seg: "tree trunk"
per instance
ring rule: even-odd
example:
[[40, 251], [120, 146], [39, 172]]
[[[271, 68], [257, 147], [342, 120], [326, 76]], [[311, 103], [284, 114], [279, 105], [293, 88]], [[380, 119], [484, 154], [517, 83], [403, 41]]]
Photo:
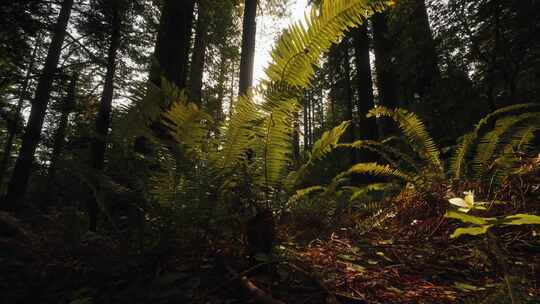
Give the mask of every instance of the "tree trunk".
[[160, 25], [156, 44], [155, 53], [157, 64], [152, 67], [150, 74], [150, 81], [161, 87], [161, 75], [181, 89], [186, 87], [189, 54], [194, 6], [193, 0], [165, 0], [162, 9], [162, 14], [160, 20]]
[[[350, 33], [341, 43], [340, 48], [340, 52], [343, 55], [341, 64], [343, 64], [344, 71], [345, 99], [345, 105], [344, 103], [345, 111], [345, 120], [350, 121], [351, 125], [347, 130], [344, 136], [344, 141], [349, 143], [353, 142], [356, 138], [355, 133], [355, 123], [353, 115], [354, 106], [353, 99], [352, 84], [351, 80], [350, 57]], [[356, 163], [356, 151], [351, 149], [347, 162], [351, 166]]]
[[[116, 62], [117, 52], [119, 47], [121, 34], [120, 30], [121, 26], [121, 19], [117, 0], [113, 0], [114, 4], [111, 23], [111, 32], [108, 52], [107, 53], [107, 68], [104, 85], [101, 97], [100, 104], [95, 123], [95, 134], [91, 144], [91, 165], [95, 170], [99, 172], [103, 171], [106, 148], [106, 142], [110, 123], [112, 108], [112, 102], [114, 94], [114, 79], [116, 68]], [[97, 225], [97, 221], [99, 210], [96, 199], [92, 194], [87, 203], [89, 219], [89, 227], [90, 231], [96, 231]]]
[[[217, 91], [217, 96], [216, 105], [210, 108], [215, 108], [214, 119], [216, 123], [215, 125], [218, 126], [220, 122], [224, 121], [223, 106], [223, 101], [225, 97], [226, 80], [227, 68], [227, 61], [226, 56], [224, 51], [222, 49], [220, 56], [220, 62], [218, 78]], [[218, 131], [217, 129], [216, 127], [216, 131]]]
[[[389, 34], [386, 13], [376, 13], [373, 17], [372, 21], [373, 29], [376, 71], [377, 75], [377, 83], [379, 98], [379, 104], [389, 108], [394, 108], [398, 106], [398, 86], [393, 59], [391, 58], [391, 54], [393, 47]], [[386, 137], [397, 132], [396, 128], [390, 120], [391, 119], [380, 119], [382, 136]]]
[[415, 44], [415, 53], [419, 55], [422, 60], [417, 60], [417, 66], [416, 71], [417, 75], [417, 79], [415, 88], [416, 92], [421, 100], [428, 94], [432, 88], [441, 78], [440, 71], [438, 64], [437, 54], [435, 44], [429, 22], [425, 0], [413, 0], [412, 3], [413, 6], [410, 20], [414, 20], [415, 28], [413, 31]]
[[[202, 81], [205, 62], [207, 38], [207, 32], [209, 21], [207, 17], [207, 9], [199, 3], [198, 16], [196, 27], [195, 43], [192, 55], [190, 75], [190, 101], [195, 102], [199, 107], [201, 104]], [[203, 1], [198, 2], [202, 3]]]
[[37, 50], [40, 48], [41, 36], [40, 34], [36, 39], [35, 45], [33, 50], [27, 71], [25, 77], [23, 84], [19, 93], [19, 98], [16, 107], [12, 116], [12, 121], [8, 125], [7, 132], [8, 130], [8, 136], [5, 143], [4, 152], [4, 156], [0, 165], [0, 193], [3, 193], [4, 179], [7, 174], [8, 169], [10, 164], [13, 145], [16, 136], [19, 131], [19, 125], [20, 115], [24, 104], [25, 98], [28, 94], [28, 90], [30, 85], [30, 77], [35, 64], [36, 59], [37, 55]]
[[253, 84], [253, 74], [256, 39], [256, 13], [258, 2], [258, 0], [245, 0], [243, 23], [242, 42], [240, 66], [239, 91], [239, 95], [243, 95], [246, 94]]
[[78, 78], [78, 74], [74, 73], [71, 78], [68, 89], [68, 93], [63, 101], [60, 120], [56, 131], [54, 137], [53, 149], [51, 157], [47, 180], [50, 186], [52, 186], [48, 188], [54, 187], [54, 182], [57, 165], [63, 151], [69, 118], [71, 112], [75, 103], [76, 87], [77, 82]]
[[357, 105], [358, 113], [358, 128], [357, 130], [358, 138], [362, 139], [377, 140], [378, 136], [377, 124], [375, 119], [368, 119], [366, 116], [371, 109], [374, 108], [374, 98], [372, 76], [370, 61], [370, 46], [366, 23], [364, 25], [354, 30], [353, 35], [356, 60], [355, 64], [356, 68], [358, 95]]
[[30, 114], [23, 138], [22, 144], [8, 188], [5, 208], [13, 210], [17, 208], [26, 191], [32, 167], [35, 157], [35, 152], [41, 136], [41, 131], [46, 111], [50, 97], [51, 88], [60, 56], [68, 22], [73, 4], [74, 0], [64, 0], [54, 31], [43, 70], [39, 78], [35, 97], [33, 101]]

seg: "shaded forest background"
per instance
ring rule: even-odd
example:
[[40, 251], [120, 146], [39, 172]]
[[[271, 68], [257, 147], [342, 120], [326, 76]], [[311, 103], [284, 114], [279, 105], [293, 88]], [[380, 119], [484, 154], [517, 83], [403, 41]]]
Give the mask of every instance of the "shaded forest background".
[[[37, 299], [44, 303], [168, 303], [174, 301], [201, 303], [241, 303], [250, 299], [263, 303], [328, 303], [332, 301], [370, 303], [534, 303], [538, 296], [539, 234], [540, 162], [539, 145], [540, 113], [536, 98], [540, 92], [540, 3], [535, 0], [508, 1], [494, 0], [311, 1], [306, 24], [285, 29], [275, 45], [266, 78], [254, 88], [253, 77], [258, 15], [285, 16], [291, 0], [20, 0], [0, 4], [0, 210], [0, 298], [15, 304]], [[300, 276], [312, 292], [288, 289]], [[462, 198], [459, 212], [454, 210], [448, 199]], [[235, 283], [247, 290], [244, 295], [234, 293]], [[456, 233], [466, 223], [471, 230]], [[228, 283], [214, 291], [226, 276]]]

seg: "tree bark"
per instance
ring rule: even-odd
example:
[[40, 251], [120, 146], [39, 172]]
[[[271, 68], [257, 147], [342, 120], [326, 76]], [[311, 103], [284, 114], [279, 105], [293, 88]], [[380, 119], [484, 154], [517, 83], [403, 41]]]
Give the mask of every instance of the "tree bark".
[[162, 14], [160, 20], [160, 25], [156, 44], [155, 53], [157, 64], [152, 67], [150, 74], [150, 81], [161, 87], [161, 75], [181, 89], [186, 88], [189, 52], [190, 46], [194, 5], [193, 0], [165, 0], [162, 9]]
[[432, 33], [429, 22], [425, 0], [413, 0], [411, 4], [413, 6], [411, 20], [414, 20], [415, 29], [413, 30], [416, 53], [421, 56], [421, 60], [417, 60], [417, 68], [416, 66], [417, 79], [415, 87], [416, 92], [421, 100], [429, 94], [431, 89], [441, 78], [440, 71], [438, 64], [437, 53]]
[[[374, 41], [375, 61], [379, 99], [379, 104], [389, 108], [394, 108], [398, 106], [398, 84], [395, 71], [394, 60], [391, 56], [393, 46], [389, 36], [388, 26], [386, 13], [376, 13], [372, 20]], [[380, 119], [382, 136], [386, 137], [397, 132], [396, 128], [389, 119]]]
[[[117, 0], [113, 0], [113, 6], [111, 24], [111, 30], [109, 46], [107, 53], [107, 64], [104, 84], [99, 107], [95, 123], [95, 134], [91, 144], [91, 164], [92, 168], [99, 172], [103, 171], [106, 148], [106, 142], [110, 125], [111, 114], [112, 110], [112, 102], [114, 94], [114, 79], [117, 61], [116, 63], [117, 54], [120, 43], [121, 34], [120, 30], [121, 26], [121, 18]], [[96, 231], [99, 210], [96, 199], [92, 194], [87, 203], [89, 219], [89, 227], [90, 231]]]
[[40, 47], [41, 34], [39, 35], [36, 40], [35, 44], [27, 70], [23, 84], [19, 93], [19, 98], [15, 109], [13, 115], [11, 123], [8, 123], [8, 137], [7, 137], [4, 149], [4, 156], [0, 165], [0, 193], [2, 193], [5, 178], [10, 164], [13, 145], [16, 136], [19, 131], [19, 124], [20, 116], [24, 103], [26, 95], [27, 96], [30, 83], [30, 77], [35, 64], [36, 59], [37, 55], [37, 51]]
[[50, 186], [49, 189], [54, 186], [54, 182], [58, 161], [60, 158], [63, 151], [69, 118], [71, 112], [75, 103], [76, 87], [77, 82], [78, 78], [78, 74], [74, 73], [71, 78], [68, 89], [68, 93], [63, 101], [60, 120], [56, 131], [54, 137], [53, 149], [51, 157], [47, 180]]
[[62, 47], [66, 33], [67, 26], [70, 16], [74, 0], [64, 0], [60, 12], [54, 31], [47, 55], [44, 67], [38, 82], [35, 97], [33, 101], [30, 114], [23, 138], [22, 144], [8, 188], [5, 209], [15, 210], [18, 206], [26, 191], [35, 156], [35, 152], [41, 136], [41, 131], [50, 96], [53, 81], [60, 56]]
[[201, 104], [201, 100], [202, 82], [206, 53], [208, 21], [206, 12], [207, 8], [202, 5], [203, 1], [200, 1], [199, 4], [194, 47], [192, 55], [190, 74], [190, 100], [200, 106]]
[[358, 118], [358, 127], [357, 131], [358, 137], [362, 139], [377, 140], [378, 136], [377, 124], [375, 119], [368, 119], [366, 116], [371, 109], [374, 108], [374, 100], [373, 85], [370, 58], [370, 43], [367, 28], [367, 24], [365, 24], [353, 31], [353, 39], [356, 60], [355, 65], [357, 78], [358, 98], [357, 102]]
[[253, 74], [256, 38], [256, 13], [258, 2], [258, 0], [245, 0], [243, 23], [242, 42], [240, 66], [239, 91], [239, 95], [245, 95], [253, 85]]

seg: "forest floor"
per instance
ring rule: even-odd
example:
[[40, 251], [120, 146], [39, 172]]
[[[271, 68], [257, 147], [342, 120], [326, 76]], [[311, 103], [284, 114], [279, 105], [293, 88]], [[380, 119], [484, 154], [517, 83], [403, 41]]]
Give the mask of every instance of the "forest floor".
[[[295, 220], [278, 223], [278, 241], [272, 258], [251, 260], [246, 257], [241, 236], [226, 240], [178, 235], [167, 238], [163, 246], [154, 246], [152, 250], [135, 253], [133, 235], [104, 235], [89, 233], [81, 237], [76, 235], [73, 228], [77, 224], [66, 210], [51, 210], [45, 214], [40, 212], [18, 218], [0, 211], [0, 303], [64, 303], [75, 304], [106, 303], [186, 303], [209, 304], [256, 303], [274, 304], [349, 303], [540, 303], [540, 232], [537, 226], [528, 225], [491, 228], [500, 249], [497, 256], [486, 236], [467, 236], [454, 239], [448, 237], [459, 224], [443, 217], [444, 211], [429, 213], [418, 199], [402, 195], [398, 200], [404, 212], [388, 219], [382, 224], [359, 233], [354, 212], [345, 214], [340, 226], [330, 223], [322, 225]], [[540, 174], [536, 169], [534, 175], [520, 177], [518, 181], [501, 190], [500, 199], [510, 201], [522, 193], [521, 209], [537, 212], [540, 194]], [[520, 211], [514, 206], [506, 205], [510, 212]]]
[[[120, 242], [96, 235], [89, 237], [74, 249], [66, 241], [66, 233], [53, 215], [47, 216], [49, 230], [38, 230], [22, 223], [5, 213], [0, 214], [3, 232], [0, 241], [0, 279], [1, 303], [118, 303], [375, 303], [511, 303], [507, 298], [508, 283], [519, 297], [518, 303], [537, 303], [540, 298], [539, 272], [540, 262], [540, 240], [532, 229], [508, 230], [500, 237], [506, 252], [511, 253], [509, 277], [492, 267], [482, 239], [461, 241], [450, 240], [447, 236], [451, 227], [443, 217], [434, 219], [428, 226], [437, 228], [430, 235], [425, 233], [425, 225], [418, 224], [404, 228], [396, 224], [394, 229], [374, 230], [359, 237], [351, 230], [346, 229], [325, 233], [324, 237], [309, 241], [283, 240], [277, 247], [276, 260], [259, 262], [262, 266], [254, 266], [225, 243], [208, 247], [179, 245], [169, 247], [166, 251], [139, 255], [128, 255]], [[255, 290], [241, 290], [242, 282], [250, 284]], [[223, 268], [224, 263], [234, 270], [232, 274]], [[281, 234], [288, 234], [287, 227], [282, 227]]]

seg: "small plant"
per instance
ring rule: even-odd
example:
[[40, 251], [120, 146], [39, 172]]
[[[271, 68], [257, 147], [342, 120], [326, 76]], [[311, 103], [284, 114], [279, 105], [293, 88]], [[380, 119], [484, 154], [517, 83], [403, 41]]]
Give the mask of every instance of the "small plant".
[[529, 214], [517, 214], [499, 217], [484, 217], [467, 214], [470, 210], [487, 210], [486, 206], [488, 202], [474, 202], [474, 193], [471, 191], [467, 191], [464, 198], [453, 198], [448, 201], [453, 205], [460, 207], [457, 211], [447, 211], [444, 217], [456, 219], [465, 224], [470, 224], [466, 227], [462, 227], [458, 228], [451, 234], [451, 238], [456, 238], [462, 235], [478, 235], [485, 234], [491, 228], [495, 226], [512, 225], [540, 224], [540, 216]]

